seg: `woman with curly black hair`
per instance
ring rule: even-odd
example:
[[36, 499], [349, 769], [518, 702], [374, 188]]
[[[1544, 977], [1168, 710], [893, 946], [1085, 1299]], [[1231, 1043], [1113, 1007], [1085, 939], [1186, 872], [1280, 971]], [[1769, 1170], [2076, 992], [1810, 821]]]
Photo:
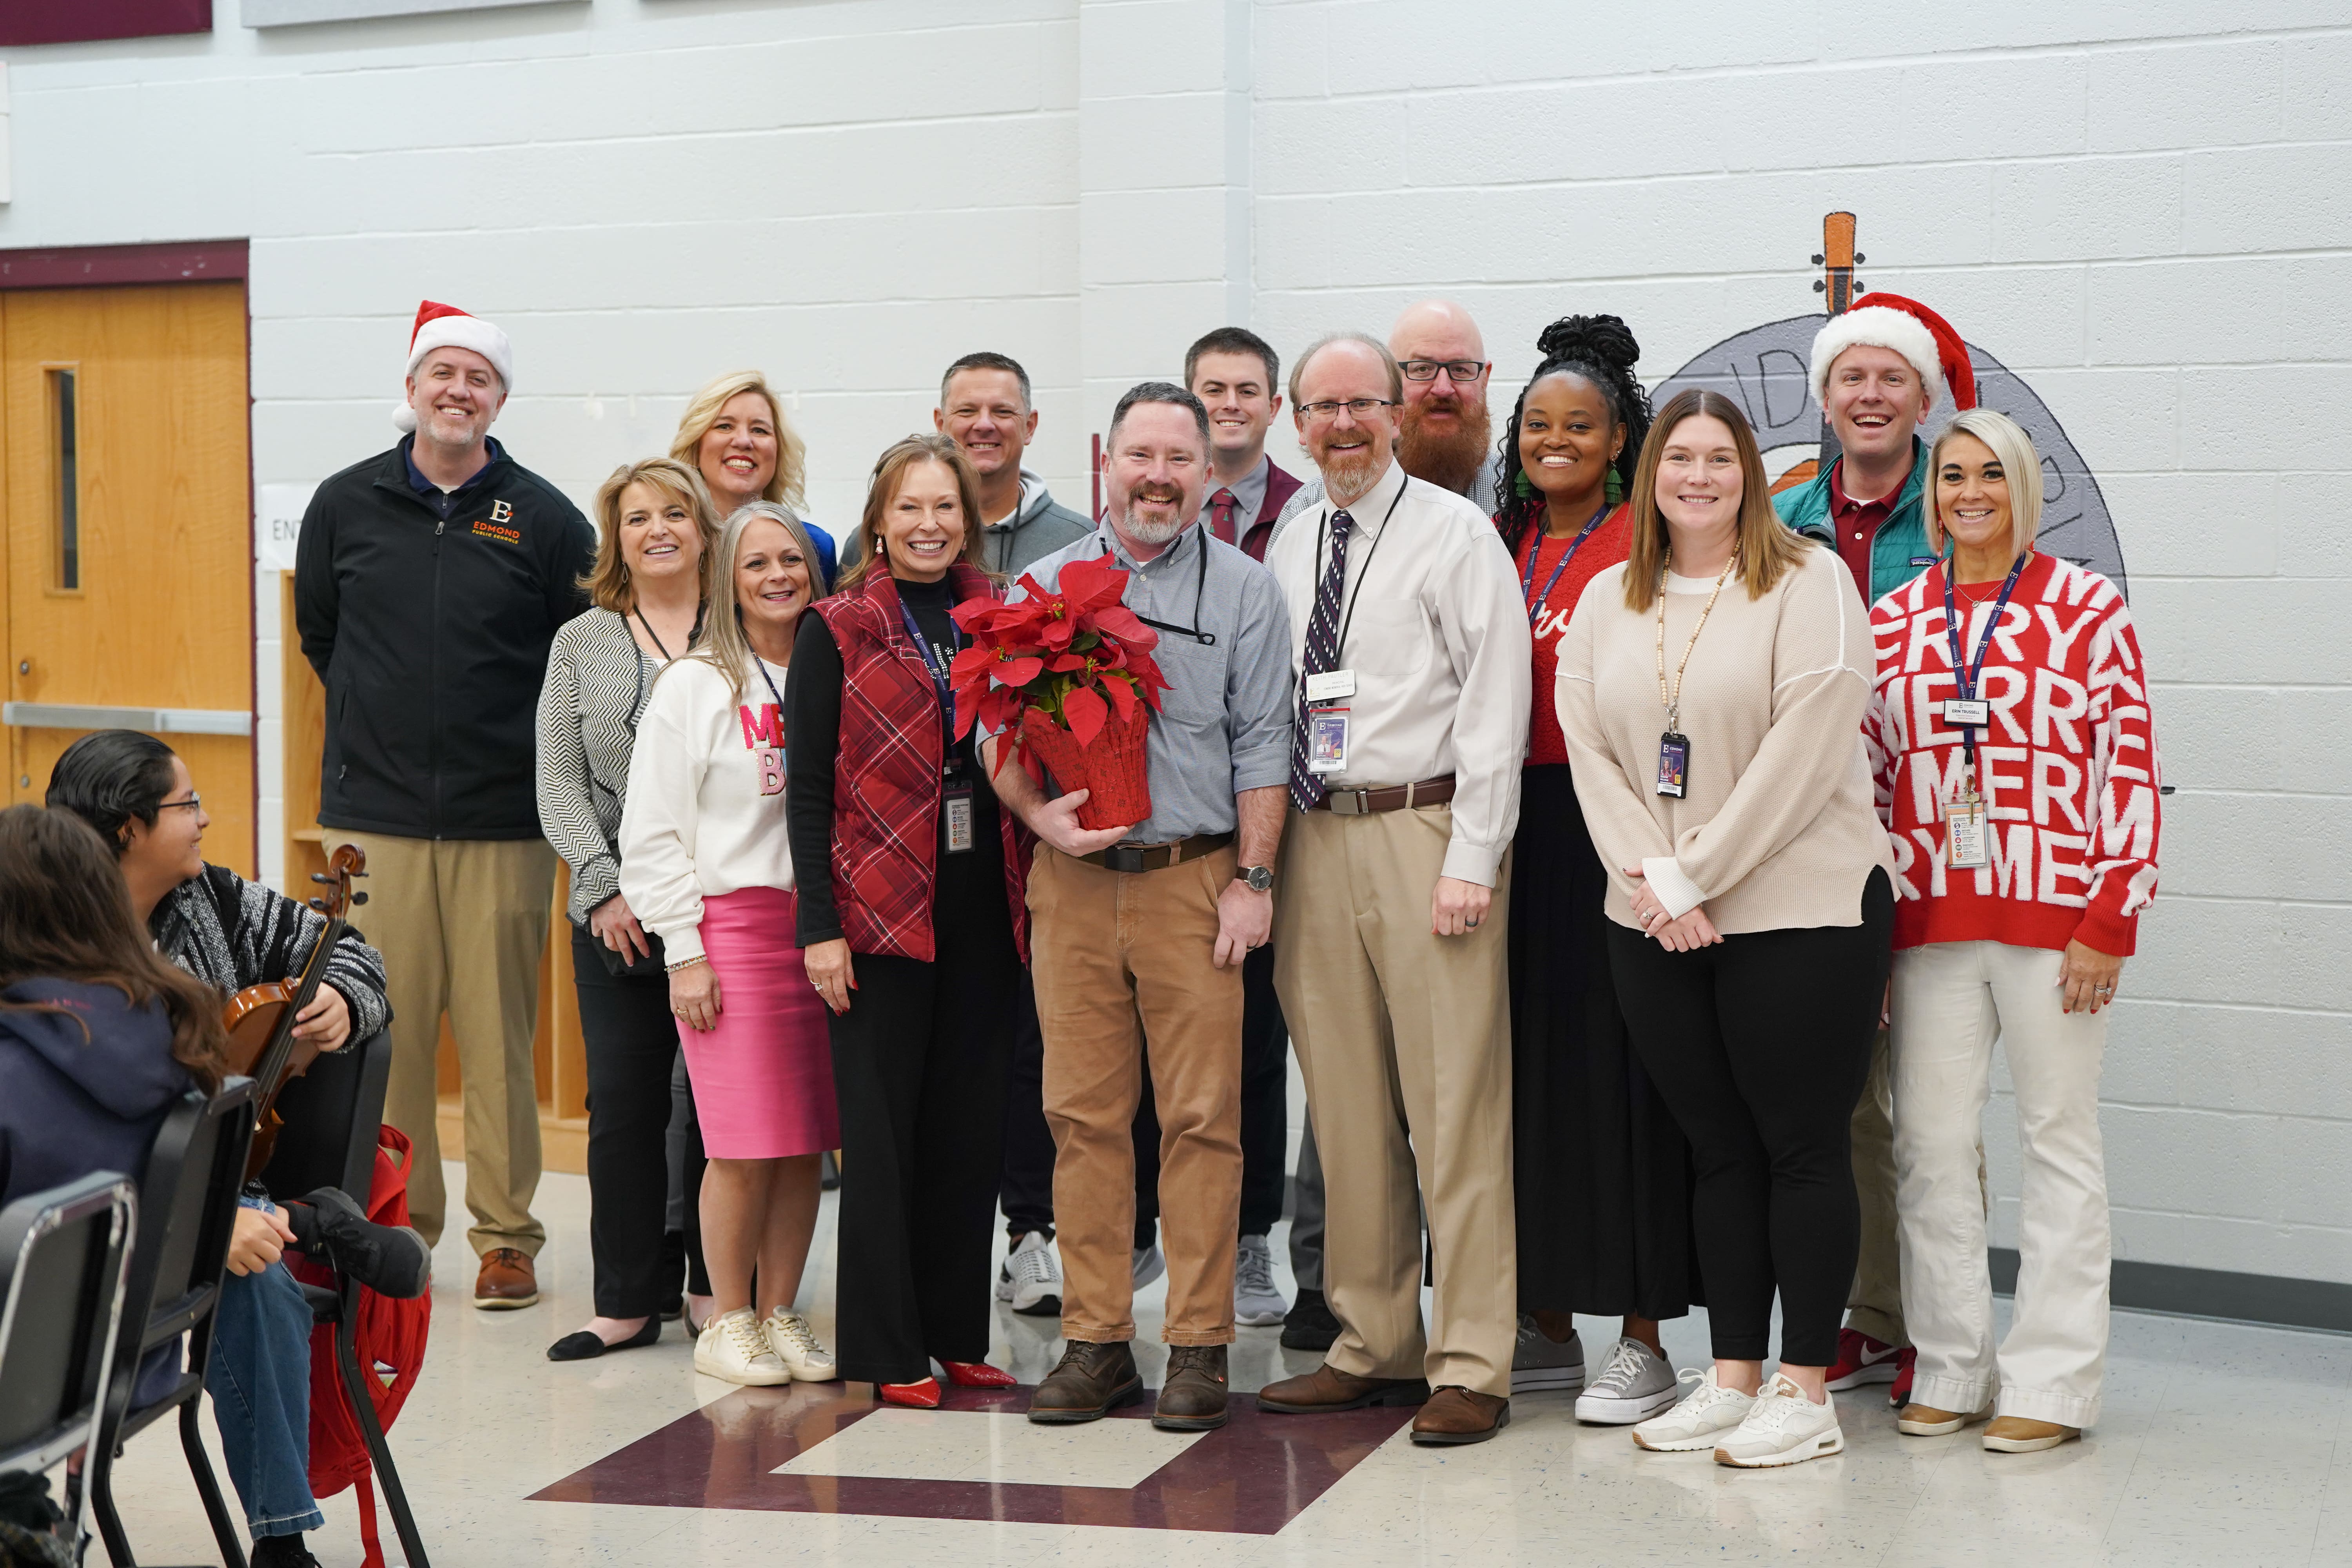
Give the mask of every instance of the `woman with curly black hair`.
[[[1517, 1212], [1521, 1317], [1513, 1392], [1585, 1386], [1575, 1411], [1581, 1421], [1634, 1423], [1674, 1403], [1677, 1381], [1659, 1345], [1658, 1320], [1684, 1315], [1693, 1297], [1686, 1143], [1631, 1050], [1610, 971], [1602, 905], [1607, 879], [1583, 821], [1553, 700], [1558, 645], [1589, 582], [1627, 557], [1632, 534], [1627, 493], [1652, 415], [1647, 395], [1633, 374], [1639, 344], [1619, 317], [1570, 316], [1549, 326], [1538, 340], [1542, 360], [1518, 400], [1500, 444], [1495, 520], [1519, 569], [1534, 640], [1534, 701], [1514, 861], [1510, 935]], [[1623, 1318], [1622, 1336], [1589, 1384], [1570, 1314], [1580, 1311]]]

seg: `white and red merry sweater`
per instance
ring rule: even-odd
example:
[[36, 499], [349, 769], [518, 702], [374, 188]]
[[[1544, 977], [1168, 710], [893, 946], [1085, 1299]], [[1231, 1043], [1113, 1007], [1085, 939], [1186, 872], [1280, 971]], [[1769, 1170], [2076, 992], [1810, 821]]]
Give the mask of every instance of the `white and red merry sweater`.
[[[2158, 880], [2160, 763], [2148, 711], [2145, 665], [2122, 594], [2104, 576], [2038, 552], [2021, 575], [1986, 653], [1976, 695], [1990, 701], [1990, 724], [1977, 734], [1979, 785], [1986, 800], [1990, 866], [1955, 872], [1945, 864], [1943, 806], [1960, 791], [1965, 763], [1961, 732], [1942, 723], [1942, 701], [1956, 695], [1944, 601], [1945, 566], [1935, 566], [1879, 601], [1871, 615], [1878, 673], [1863, 729], [1897, 866], [1894, 946], [1978, 940], [2061, 950], [2073, 939], [2110, 956], [2134, 952], [2137, 915], [2153, 899]], [[1964, 656], [1972, 658], [1997, 590], [1981, 585], [1958, 595]]]

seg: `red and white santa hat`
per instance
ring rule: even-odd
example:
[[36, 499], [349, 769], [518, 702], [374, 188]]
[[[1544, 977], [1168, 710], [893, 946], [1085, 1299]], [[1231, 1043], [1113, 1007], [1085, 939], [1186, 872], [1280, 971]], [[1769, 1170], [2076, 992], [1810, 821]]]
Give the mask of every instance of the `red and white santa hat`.
[[[420, 301], [404, 376], [413, 376], [425, 357], [437, 348], [457, 347], [472, 351], [487, 359], [499, 376], [502, 391], [510, 391], [513, 380], [512, 350], [508, 335], [500, 329], [454, 306], [427, 300]], [[412, 431], [417, 426], [414, 410], [404, 401], [394, 410], [394, 422], [402, 431]]]
[[1898, 353], [1913, 366], [1930, 395], [1930, 406], [1940, 410], [1961, 411], [1977, 405], [1976, 382], [1966, 345], [1946, 319], [1922, 303], [1895, 294], [1872, 291], [1846, 311], [1832, 318], [1817, 335], [1811, 350], [1811, 384], [1816, 401], [1826, 406], [1826, 387], [1831, 370], [1839, 354], [1858, 344], [1882, 347]]

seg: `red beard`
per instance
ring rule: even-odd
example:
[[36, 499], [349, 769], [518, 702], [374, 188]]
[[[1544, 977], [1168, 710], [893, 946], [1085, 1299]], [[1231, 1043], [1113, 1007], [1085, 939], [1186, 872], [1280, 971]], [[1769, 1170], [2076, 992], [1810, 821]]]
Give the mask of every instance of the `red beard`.
[[[1488, 456], [1491, 423], [1487, 409], [1455, 403], [1460, 420], [1449, 430], [1438, 431], [1426, 427], [1417, 411], [1410, 405], [1404, 412], [1398, 448], [1398, 461], [1408, 474], [1458, 494], [1467, 490]], [[1483, 507], [1491, 503], [1491, 498], [1475, 498]]]

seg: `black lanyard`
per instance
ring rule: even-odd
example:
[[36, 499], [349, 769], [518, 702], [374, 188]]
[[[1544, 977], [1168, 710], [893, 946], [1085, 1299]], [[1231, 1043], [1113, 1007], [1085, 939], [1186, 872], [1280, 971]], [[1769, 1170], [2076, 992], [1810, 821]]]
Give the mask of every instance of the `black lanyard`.
[[[1380, 531], [1364, 558], [1354, 590], [1348, 595], [1333, 649], [1336, 668], [1348, 668], [1342, 656], [1354, 609], [1362, 591], [1373, 556], [1389, 531], [1388, 525], [1410, 484], [1410, 478], [1405, 476], [1383, 517]], [[1330, 507], [1318, 521], [1316, 568], [1318, 595], [1320, 575], [1326, 568], [1325, 533], [1331, 513], [1346, 508]]]
[[1601, 508], [1576, 534], [1548, 580], [1540, 595], [1531, 599], [1526, 599], [1532, 589], [1534, 570], [1545, 536], [1541, 530], [1538, 529], [1522, 576], [1522, 589], [1531, 628], [1536, 625], [1558, 582], [1580, 548], [1613, 508], [1605, 499]]
[[959, 771], [961, 760], [954, 752], [955, 700], [948, 670], [940, 664], [936, 652], [913, 613], [901, 597], [898, 603], [902, 621], [931, 678], [940, 702], [942, 718], [942, 746], [941, 773], [943, 777]]
[[[674, 658], [644, 614], [641, 605], [633, 605], [633, 612], [666, 663]], [[702, 629], [708, 606], [706, 603], [698, 604], [696, 618], [689, 631], [688, 647], [698, 638]]]
[[[1204, 596], [1209, 552], [1207, 537], [1202, 534], [1198, 566], [1193, 625], [1190, 627], [1176, 626], [1137, 614], [1137, 618], [1156, 630], [1192, 637], [1203, 647], [1215, 647], [1217, 640], [1215, 635], [1202, 630], [1199, 626]], [[1102, 557], [1108, 559], [1112, 552], [1112, 542], [1107, 531], [1100, 539]], [[1202, 532], [1200, 525], [1196, 522], [1190, 531]]]
[[784, 707], [782, 697], [769, 673], [766, 661], [755, 653], [754, 660], [776, 706], [780, 731]]
[[[2030, 547], [2011, 566], [1979, 637], [1973, 661], [1963, 662], [1960, 622], [1957, 615], [1953, 582], [1956, 561], [1947, 561], [1944, 570], [1943, 593], [1947, 616], [1947, 630], [1956, 687], [1960, 700], [1973, 700], [1985, 658], [2006, 606], [2024, 568], [2033, 555]], [[1968, 768], [1973, 776], [1976, 769], [1975, 735], [1977, 726], [1964, 723], [1961, 728]]]

